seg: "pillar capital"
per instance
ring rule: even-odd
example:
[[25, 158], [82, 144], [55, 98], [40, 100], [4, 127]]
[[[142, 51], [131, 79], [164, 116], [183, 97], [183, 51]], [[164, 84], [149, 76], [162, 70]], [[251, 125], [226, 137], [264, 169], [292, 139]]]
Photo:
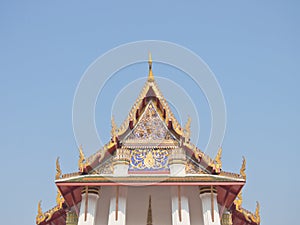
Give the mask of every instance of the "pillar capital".
[[177, 148], [172, 150], [169, 157], [169, 161], [170, 175], [173, 176], [185, 176], [186, 172], [185, 174], [186, 155], [185, 151], [181, 148]]
[[207, 193], [208, 194], [212, 194], [210, 193], [217, 194], [217, 190], [216, 187], [212, 186], [199, 186], [199, 192], [200, 196]]
[[113, 159], [113, 165], [122, 164], [128, 165], [130, 161], [130, 151], [128, 149], [122, 148], [118, 148], [116, 151], [116, 153]]
[[200, 186], [199, 188], [200, 196], [202, 204], [203, 215], [204, 221], [204, 225], [220, 225], [220, 220], [218, 208], [217, 197], [217, 191], [215, 187], [213, 186]]
[[169, 157], [169, 164], [185, 164], [186, 162], [186, 156], [185, 151], [181, 148], [176, 148], [172, 150]]
[[87, 195], [92, 194], [99, 196], [100, 194], [100, 189], [102, 188], [98, 187], [91, 187], [86, 186], [85, 188], [84, 186], [81, 193], [82, 195], [89, 194]]
[[82, 199], [80, 208], [80, 212], [78, 221], [78, 225], [95, 225], [95, 218], [97, 206], [97, 204], [99, 197], [100, 191], [100, 187], [92, 187], [84, 186], [82, 192]]
[[118, 148], [116, 151], [116, 153], [113, 159], [114, 175], [115, 176], [126, 176], [128, 175], [128, 171], [130, 160], [130, 153], [129, 149], [123, 148]]

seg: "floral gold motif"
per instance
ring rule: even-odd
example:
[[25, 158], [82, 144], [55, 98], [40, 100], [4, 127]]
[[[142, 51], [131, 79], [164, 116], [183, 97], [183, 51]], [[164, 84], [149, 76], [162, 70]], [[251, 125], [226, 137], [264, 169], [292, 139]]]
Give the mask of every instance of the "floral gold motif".
[[149, 151], [146, 156], [144, 160], [144, 162], [147, 168], [152, 168], [154, 165], [155, 161], [154, 159], [151, 151]]
[[157, 170], [168, 169], [168, 156], [169, 154], [167, 150], [161, 149], [139, 149], [131, 151], [129, 170]]

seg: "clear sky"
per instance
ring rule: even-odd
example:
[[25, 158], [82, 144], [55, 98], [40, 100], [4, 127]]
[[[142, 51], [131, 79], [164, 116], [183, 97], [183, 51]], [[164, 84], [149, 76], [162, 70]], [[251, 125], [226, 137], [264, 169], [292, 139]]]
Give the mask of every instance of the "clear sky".
[[[251, 211], [255, 211], [255, 201], [259, 199], [261, 206], [262, 225], [296, 224], [298, 219], [300, 181], [298, 175], [300, 108], [299, 102], [300, 26], [299, 1], [258, 0], [194, 1], [123, 1], [117, 2], [65, 0], [61, 1], [11, 1], [0, 1], [0, 123], [2, 179], [0, 189], [2, 194], [0, 210], [1, 214], [1, 224], [35, 224], [35, 219], [38, 201], [42, 198], [42, 209], [46, 210], [54, 206], [56, 190], [54, 182], [56, 156], [60, 156], [61, 166], [64, 173], [77, 171], [78, 151], [72, 128], [72, 105], [76, 88], [85, 70], [95, 59], [112, 48], [128, 42], [152, 39], [170, 41], [184, 46], [195, 52], [210, 66], [221, 86], [227, 106], [227, 128], [223, 146], [223, 168], [228, 171], [239, 172], [243, 154], [247, 159], [247, 183], [244, 189], [244, 199], [243, 206]], [[136, 67], [137, 74], [127, 77], [127, 72], [135, 73], [134, 67], [119, 73], [114, 80], [116, 86], [147, 75], [147, 65]], [[102, 118], [96, 118], [97, 127], [104, 140], [108, 140], [110, 131], [110, 113], [101, 114], [101, 105], [97, 105], [97, 111]], [[109, 100], [114, 93], [108, 90], [104, 93]], [[155, 67], [155, 73], [160, 74], [159, 66]], [[168, 77], [167, 69], [163, 69], [164, 73]]]

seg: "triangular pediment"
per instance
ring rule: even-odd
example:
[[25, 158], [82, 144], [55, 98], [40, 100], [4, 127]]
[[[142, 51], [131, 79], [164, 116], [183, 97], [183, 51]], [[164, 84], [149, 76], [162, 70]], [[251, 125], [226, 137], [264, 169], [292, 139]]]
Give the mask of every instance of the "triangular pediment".
[[168, 128], [162, 117], [160, 110], [156, 107], [153, 101], [149, 101], [144, 110], [142, 114], [134, 127], [124, 140], [123, 142], [124, 144], [151, 143], [169, 143], [176, 146], [179, 142], [174, 135]]
[[161, 121], [165, 124], [165, 127], [172, 127], [173, 132], [176, 132], [175, 136], [178, 137], [183, 135], [183, 130], [171, 110], [165, 98], [164, 98], [155, 81], [151, 82], [147, 81], [144, 86], [141, 92], [130, 111], [128, 116], [118, 130], [118, 135], [121, 141], [128, 137], [128, 131], [132, 131], [133, 127], [136, 127], [137, 123], [141, 118], [141, 114], [145, 111], [145, 107], [147, 106], [150, 101], [152, 101], [152, 105], [154, 106], [156, 111], [160, 117]]

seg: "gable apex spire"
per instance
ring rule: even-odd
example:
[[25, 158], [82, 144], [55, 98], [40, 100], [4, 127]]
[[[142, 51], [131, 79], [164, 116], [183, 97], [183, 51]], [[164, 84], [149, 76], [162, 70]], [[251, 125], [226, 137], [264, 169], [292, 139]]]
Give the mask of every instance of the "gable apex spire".
[[148, 80], [149, 82], [153, 82], [154, 80], [154, 76], [152, 70], [152, 59], [151, 52], [149, 52], [148, 62], [149, 68]]

